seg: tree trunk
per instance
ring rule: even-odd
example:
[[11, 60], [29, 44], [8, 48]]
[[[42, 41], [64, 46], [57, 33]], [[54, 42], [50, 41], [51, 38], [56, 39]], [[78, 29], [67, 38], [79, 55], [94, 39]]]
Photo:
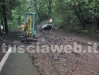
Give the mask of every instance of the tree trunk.
[[6, 15], [6, 5], [4, 5], [6, 4], [2, 5], [2, 10], [3, 16], [4, 24], [5, 28], [4, 26], [5, 30], [5, 33], [8, 33], [8, 28]]
[[1, 22], [2, 26], [4, 24], [3, 21], [3, 17], [1, 13]]
[[[75, 3], [74, 4], [74, 8], [73, 6], [75, 14], [79, 20], [80, 24], [82, 25], [82, 21], [79, 13], [77, 10]], [[82, 26], [82, 27], [83, 27], [84, 26]]]
[[80, 4], [80, 1], [79, 4], [79, 11], [81, 15], [80, 14], [82, 23], [82, 28], [85, 29], [86, 27], [85, 21], [83, 16]]
[[52, 7], [48, 6], [48, 15], [49, 15], [48, 17], [50, 20], [51, 16], [51, 8]]
[[51, 16], [51, 8], [52, 0], [48, 0], [48, 15], [49, 15], [48, 17], [50, 20]]
[[1, 35], [1, 24], [0, 26], [0, 37]]
[[83, 29], [85, 29], [85, 25], [86, 27], [84, 20], [84, 16], [83, 18], [81, 7], [79, 2], [79, 12], [78, 12], [74, 1], [73, 0], [74, 4], [74, 8], [73, 6], [75, 14], [78, 18], [81, 25]]
[[18, 24], [21, 25], [21, 15], [19, 13], [20, 16], [18, 18]]
[[[2, 15], [0, 15], [1, 20], [1, 24], [2, 24]], [[1, 35], [1, 25], [0, 26], [0, 37]]]
[[34, 7], [40, 20], [42, 19], [39, 13], [37, 8], [37, 4], [36, 0], [34, 0]]
[[97, 19], [97, 29], [99, 29], [99, 16]]

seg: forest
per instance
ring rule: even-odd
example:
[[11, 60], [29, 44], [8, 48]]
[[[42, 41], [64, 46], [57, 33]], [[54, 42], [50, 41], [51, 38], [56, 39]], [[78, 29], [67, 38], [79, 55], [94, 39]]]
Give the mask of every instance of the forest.
[[24, 16], [26, 12], [36, 12], [37, 14], [37, 23], [39, 23], [43, 21], [50, 20], [48, 19], [52, 18], [54, 22], [52, 23], [59, 29], [65, 29], [63, 30], [69, 29], [73, 31], [73, 32], [77, 31], [78, 32], [83, 32], [87, 34], [93, 34], [98, 36], [99, 30], [99, 0], [0, 0], [0, 35], [6, 34], [12, 31], [20, 26], [24, 21]]
[[0, 75], [99, 75], [99, 0], [0, 0]]

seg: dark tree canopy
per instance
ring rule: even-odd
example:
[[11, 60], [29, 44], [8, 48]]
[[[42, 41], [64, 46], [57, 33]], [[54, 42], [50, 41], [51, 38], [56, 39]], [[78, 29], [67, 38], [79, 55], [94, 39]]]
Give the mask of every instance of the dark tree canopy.
[[[8, 33], [8, 30], [13, 30], [13, 28], [17, 26], [19, 23], [19, 25], [23, 22], [24, 16], [25, 13], [28, 12], [36, 12], [37, 14], [37, 18], [38, 22], [45, 21], [43, 20], [48, 20], [53, 17], [55, 26], [62, 28], [70, 27], [75, 29], [86, 30], [86, 29], [97, 30], [99, 29], [99, 0], [0, 0], [0, 25], [3, 25], [4, 27], [5, 34], [6, 33]], [[0, 34], [2, 30], [0, 28]]]

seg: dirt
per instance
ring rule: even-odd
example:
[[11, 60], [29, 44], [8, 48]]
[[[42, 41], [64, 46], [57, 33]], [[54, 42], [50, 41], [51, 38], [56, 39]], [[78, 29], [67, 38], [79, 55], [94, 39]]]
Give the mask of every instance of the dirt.
[[20, 29], [17, 29], [12, 32], [9, 32], [8, 34], [0, 36], [0, 62], [1, 60], [5, 54], [5, 53], [2, 52], [2, 45], [5, 44], [6, 44], [6, 51], [8, 49], [8, 45], [13, 45], [14, 43], [14, 41], [20, 41], [21, 31]]
[[1, 60], [4, 55], [1, 50], [0, 53], [0, 62]]
[[[99, 54], [97, 53], [75, 53], [77, 52], [65, 53], [66, 52], [56, 53], [57, 52], [53, 53], [50, 48], [50, 52], [48, 53], [31, 53], [30, 55], [33, 61], [34, 65], [38, 67], [39, 69], [40, 74], [43, 75], [99, 75], [99, 70], [98, 72], [99, 66], [98, 64], [99, 60]], [[39, 45], [62, 45], [60, 44], [65, 45], [69, 45], [73, 46], [73, 43], [76, 42], [77, 42], [77, 44], [82, 46], [83, 50], [87, 50], [87, 47], [91, 45], [87, 43], [90, 42], [92, 42], [91, 47], [92, 45], [92, 44], [96, 42], [98, 44], [99, 44], [97, 40], [95, 39], [94, 41], [93, 37], [92, 37], [81, 35], [76, 34], [67, 32], [63, 32], [55, 30], [51, 30], [53, 31], [38, 32], [38, 34], [39, 40], [38, 38]]]
[[[71, 53], [65, 53], [64, 51], [60, 53], [55, 52], [53, 53], [50, 48], [50, 50], [49, 53], [31, 53], [30, 55], [31, 59], [32, 57], [33, 63], [37, 68], [38, 66], [38, 69], [41, 75], [99, 75], [99, 69], [98, 71], [99, 67], [98, 63], [99, 61], [99, 54], [97, 53], [77, 53], [72, 51]], [[83, 50], [86, 50], [88, 46], [89, 46], [91, 45], [87, 43], [89, 42], [92, 42], [91, 47], [92, 45], [92, 44], [96, 42], [98, 45], [99, 43], [98, 39], [96, 39], [93, 37], [87, 36], [86, 34], [86, 36], [82, 34], [77, 34], [66, 31], [65, 32], [57, 30], [46, 31], [40, 32], [38, 29], [38, 34], [37, 32], [39, 46], [46, 45], [69, 45], [73, 46], [75, 41], [76, 43], [77, 41], [77, 44], [82, 46]], [[17, 41], [21, 40], [20, 39], [21, 31], [19, 30], [17, 30], [13, 32], [6, 36], [2, 38], [2, 43], [15, 44], [11, 42], [14, 42], [18, 44], [21, 44], [18, 42]], [[34, 42], [30, 44], [35, 45], [38, 43]], [[98, 50], [98, 47], [97, 48]]]

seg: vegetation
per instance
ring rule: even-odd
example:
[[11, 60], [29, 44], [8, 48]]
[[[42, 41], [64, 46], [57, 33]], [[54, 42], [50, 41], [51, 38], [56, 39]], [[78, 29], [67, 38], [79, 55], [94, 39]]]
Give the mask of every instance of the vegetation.
[[[99, 0], [23, 0], [25, 1], [21, 0], [0, 0], [0, 25], [3, 25], [4, 27], [5, 34], [6, 33], [8, 33], [8, 29], [10, 31], [14, 29], [23, 22], [23, 17], [26, 12], [36, 12], [38, 17], [37, 16], [38, 22], [39, 22], [50, 19], [51, 18], [53, 18], [55, 26], [56, 26], [62, 29], [67, 28], [69, 28], [81, 31], [81, 32], [90, 33], [95, 33], [99, 34], [98, 32], [99, 26]], [[0, 35], [1, 33], [1, 28], [0, 30]]]

